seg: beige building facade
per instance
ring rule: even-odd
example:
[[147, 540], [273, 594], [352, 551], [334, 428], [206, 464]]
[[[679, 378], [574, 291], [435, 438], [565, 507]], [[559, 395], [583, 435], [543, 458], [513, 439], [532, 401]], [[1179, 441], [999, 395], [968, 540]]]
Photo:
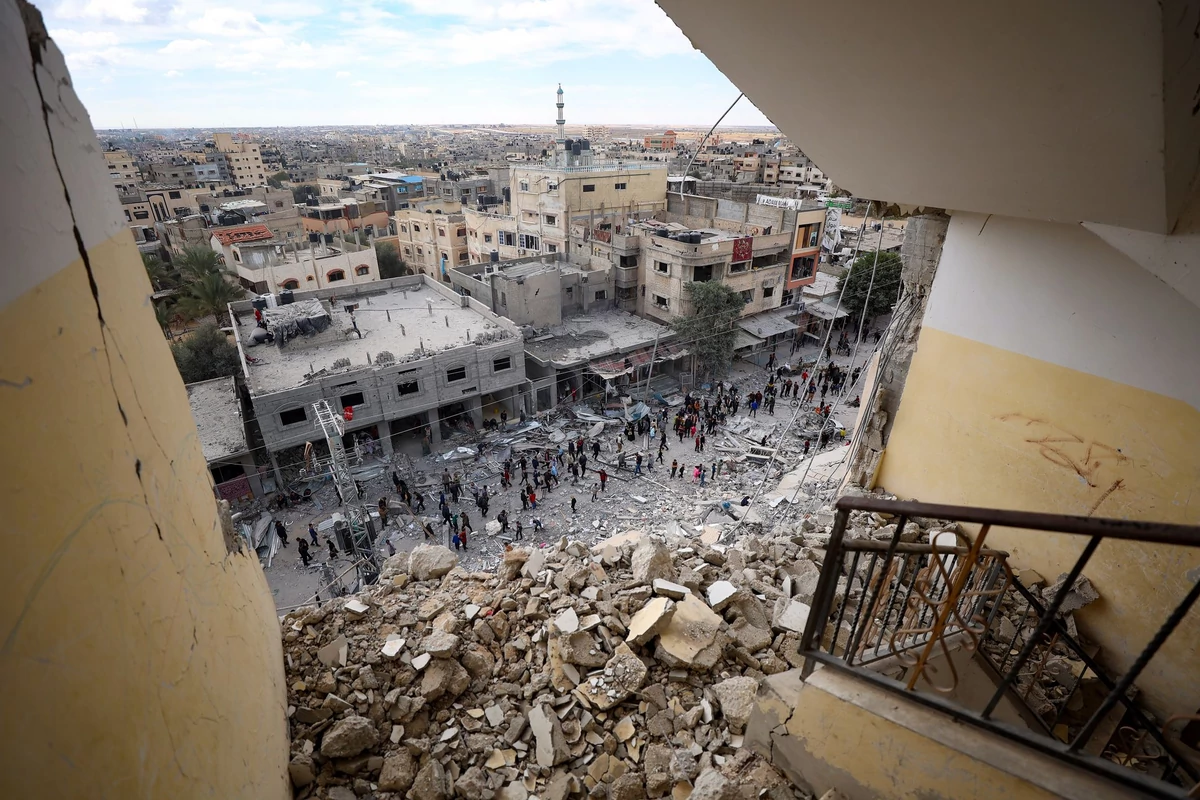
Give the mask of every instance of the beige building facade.
[[517, 223], [518, 256], [566, 252], [572, 222], [611, 218], [617, 219], [666, 209], [667, 169], [665, 165], [654, 163], [614, 163], [582, 166], [514, 165], [510, 177], [511, 209]]
[[261, 156], [260, 145], [255, 142], [236, 140], [230, 133], [214, 133], [214, 147], [226, 156], [231, 182], [240, 187], [260, 186], [266, 183], [267, 174]]
[[395, 224], [401, 258], [416, 272], [444, 281], [449, 281], [448, 270], [452, 267], [470, 263], [467, 226], [460, 202], [426, 201], [417, 207], [399, 210], [395, 216]]

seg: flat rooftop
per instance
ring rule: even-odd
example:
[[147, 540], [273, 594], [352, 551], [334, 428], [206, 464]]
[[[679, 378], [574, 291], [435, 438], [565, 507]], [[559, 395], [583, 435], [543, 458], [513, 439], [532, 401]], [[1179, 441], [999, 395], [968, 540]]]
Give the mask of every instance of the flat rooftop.
[[197, 426], [198, 434], [206, 461], [211, 462], [231, 457], [244, 452], [248, 449], [234, 377], [226, 377], [186, 385], [191, 412]]
[[563, 324], [550, 328], [544, 335], [525, 340], [525, 351], [540, 362], [565, 367], [608, 355], [637, 348], [654, 342], [656, 334], [666, 338], [671, 332], [667, 326], [618, 310], [609, 310], [577, 315], [563, 320]]
[[[319, 333], [290, 339], [281, 347], [275, 342], [250, 347], [251, 337], [257, 326], [252, 312], [239, 312], [238, 335], [246, 355], [258, 361], [249, 365], [249, 383], [253, 394], [260, 396], [298, 387], [331, 375], [363, 368], [371, 364], [382, 350], [392, 353], [397, 362], [413, 361], [472, 342], [479, 343], [481, 336], [508, 337], [513, 335], [498, 323], [476, 310], [446, 298], [436, 290], [422, 284], [407, 289], [393, 288], [366, 295], [369, 285], [347, 286], [347, 297], [331, 304], [329, 300], [299, 296], [294, 306], [318, 303], [330, 317], [331, 324]], [[264, 311], [269, 329], [274, 329], [292, 305]], [[351, 315], [343, 309], [349, 302], [359, 305], [353, 316], [362, 338], [354, 332]], [[349, 359], [350, 367], [333, 368], [338, 359]], [[359, 293], [357, 297], [350, 296], [351, 290]]]

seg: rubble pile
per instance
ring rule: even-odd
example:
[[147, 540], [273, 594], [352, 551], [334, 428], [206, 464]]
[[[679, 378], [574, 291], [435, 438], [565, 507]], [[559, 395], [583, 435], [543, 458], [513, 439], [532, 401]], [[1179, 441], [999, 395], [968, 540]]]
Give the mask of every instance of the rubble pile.
[[290, 772], [297, 798], [411, 797], [420, 800], [562, 800], [580, 798], [703, 800], [765, 797], [780, 800], [803, 796], [768, 764], [740, 746], [760, 678], [800, 665], [797, 649], [805, 615], [794, 613], [791, 591], [814, 581], [813, 551], [789, 537], [744, 537], [735, 548], [676, 536], [631, 531], [588, 546], [565, 538], [543, 547], [508, 549], [495, 572], [467, 572], [446, 547], [423, 545], [387, 560], [380, 583], [353, 597], [296, 609], [282, 618], [292, 739]]

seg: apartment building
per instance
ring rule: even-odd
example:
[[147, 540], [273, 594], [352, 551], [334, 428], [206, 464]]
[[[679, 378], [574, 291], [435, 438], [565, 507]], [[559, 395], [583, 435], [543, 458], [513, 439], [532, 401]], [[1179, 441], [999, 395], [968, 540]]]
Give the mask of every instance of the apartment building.
[[511, 261], [522, 257], [521, 250], [517, 244], [517, 224], [515, 216], [499, 213], [493, 210], [480, 210], [464, 207], [463, 214], [468, 234], [467, 241], [468, 263], [475, 264], [487, 261]]
[[383, 235], [389, 230], [390, 220], [383, 200], [361, 200], [350, 197], [329, 198], [323, 197], [318, 200], [314, 199], [299, 207], [305, 231], [311, 233], [331, 234], [360, 232], [365, 236]]
[[260, 186], [266, 183], [267, 173], [261, 157], [260, 145], [238, 136], [226, 133], [215, 133], [213, 139], [215, 150], [223, 154], [227, 165], [229, 181], [240, 187]]
[[668, 130], [662, 134], [645, 136], [643, 140], [643, 146], [646, 150], [657, 151], [673, 151], [676, 147], [677, 135], [674, 131]]
[[644, 215], [666, 208], [667, 165], [652, 163], [599, 163], [577, 166], [556, 167], [552, 164], [514, 165], [511, 171], [511, 207], [518, 226], [518, 249], [530, 252], [565, 252], [572, 222], [613, 215]]
[[458, 425], [481, 427], [485, 418], [496, 419], [503, 410], [515, 418], [524, 406], [521, 387], [525, 380], [523, 341], [519, 328], [474, 299], [462, 296], [429, 276], [410, 276], [358, 285], [294, 293], [289, 302], [264, 309], [265, 330], [256, 324], [251, 301], [234, 302], [229, 308], [241, 352], [262, 362], [245, 366], [244, 375], [264, 441], [271, 454], [323, 438], [313, 418], [312, 404], [324, 398], [336, 409], [353, 408], [353, 421], [346, 424], [347, 441], [363, 431], [379, 441], [388, 456], [396, 449], [419, 448], [426, 431], [434, 447]]
[[468, 235], [465, 217], [460, 203], [435, 200], [428, 200], [412, 207], [398, 211], [394, 219], [401, 257], [413, 270], [441, 281], [449, 281], [448, 271], [451, 267], [469, 263]]
[[265, 224], [253, 224], [244, 226], [212, 229], [209, 241], [211, 248], [223, 256], [227, 268], [236, 273], [243, 287], [258, 294], [271, 293], [285, 290], [302, 291], [375, 282], [380, 278], [374, 246], [331, 235], [312, 234], [305, 240], [287, 240], [276, 238]]

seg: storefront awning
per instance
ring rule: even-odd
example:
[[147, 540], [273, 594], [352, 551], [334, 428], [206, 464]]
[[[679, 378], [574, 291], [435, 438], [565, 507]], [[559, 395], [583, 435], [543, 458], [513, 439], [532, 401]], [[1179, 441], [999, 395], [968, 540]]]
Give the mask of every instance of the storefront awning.
[[832, 320], [846, 317], [850, 315], [845, 309], [839, 308], [824, 302], [806, 302], [804, 311], [812, 316], [827, 320]]
[[736, 334], [734, 345], [734, 351], [757, 347], [763, 343], [764, 339], [755, 336], [743, 330], [739, 330]]
[[626, 354], [589, 361], [589, 369], [601, 377], [609, 380], [625, 374], [629, 374], [653, 361], [658, 363], [679, 358], [689, 354], [689, 350], [681, 344], [675, 343], [658, 344], [657, 350], [654, 346], [644, 347]]
[[737, 324], [743, 330], [753, 335], [763, 338], [767, 338], [796, 330], [798, 326], [787, 318], [787, 311], [773, 310], [739, 320]]

